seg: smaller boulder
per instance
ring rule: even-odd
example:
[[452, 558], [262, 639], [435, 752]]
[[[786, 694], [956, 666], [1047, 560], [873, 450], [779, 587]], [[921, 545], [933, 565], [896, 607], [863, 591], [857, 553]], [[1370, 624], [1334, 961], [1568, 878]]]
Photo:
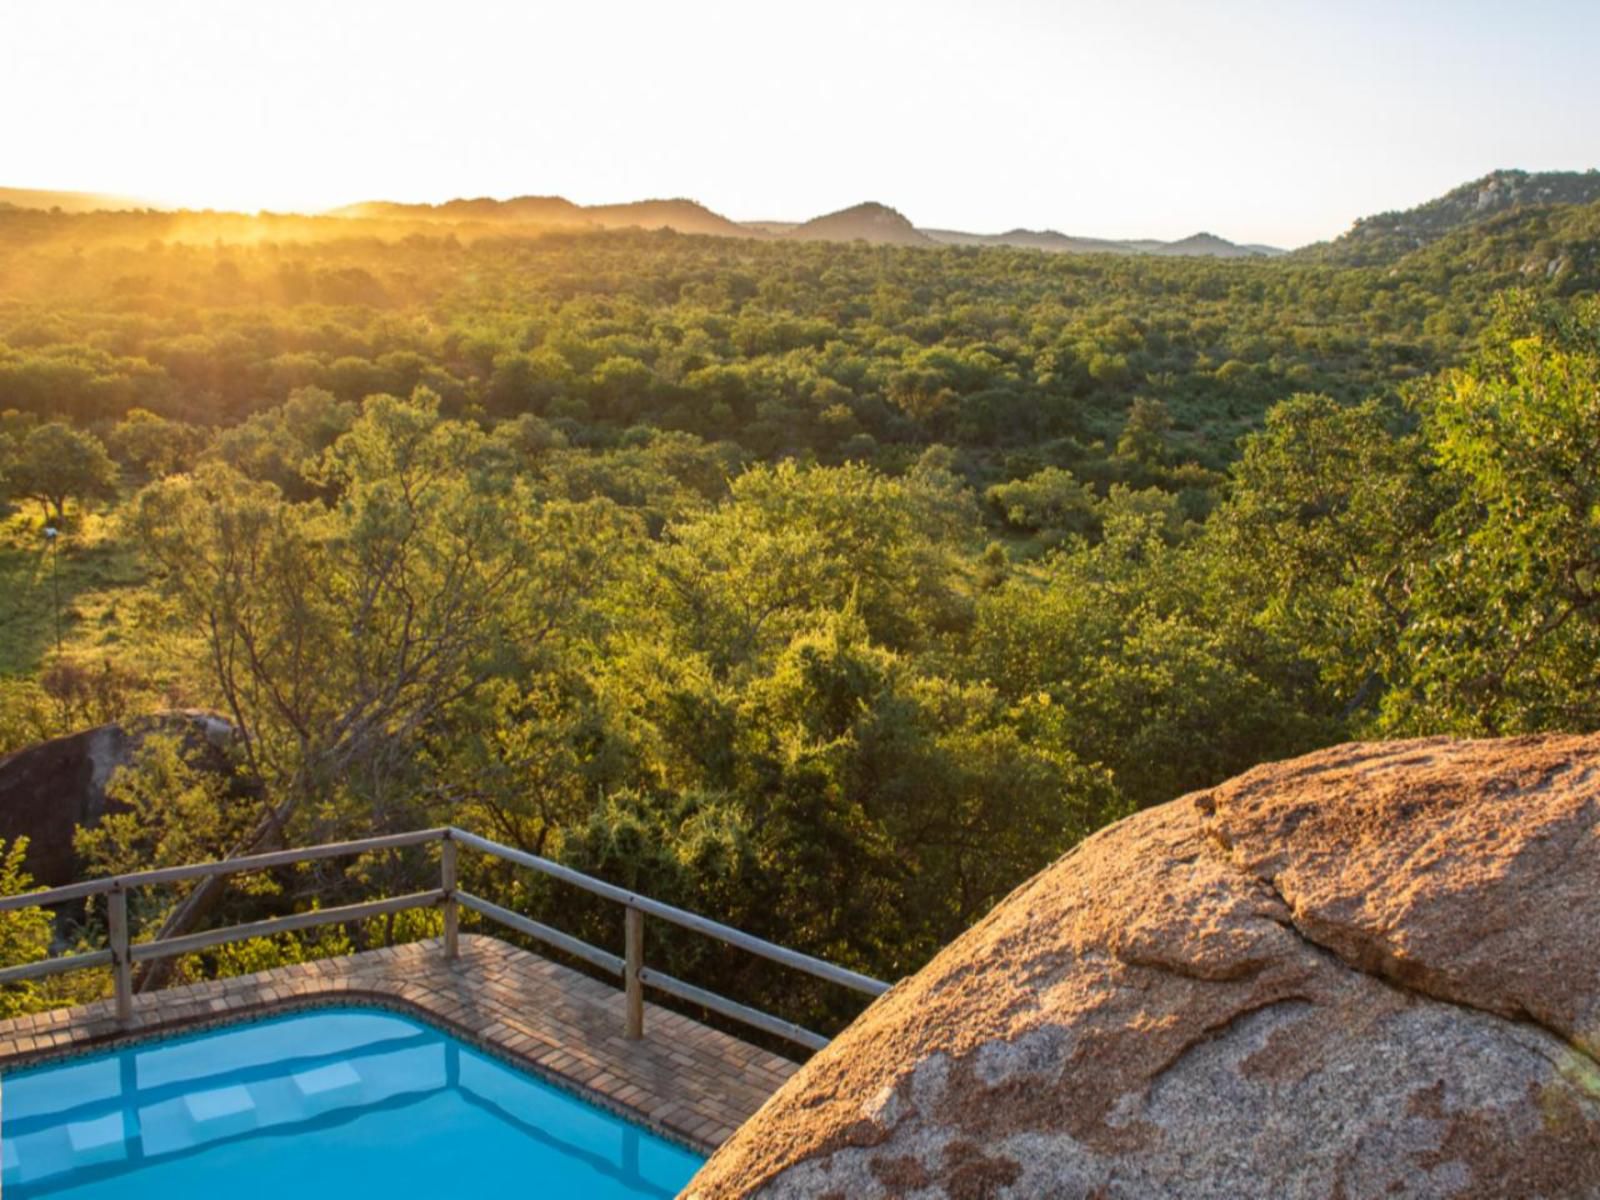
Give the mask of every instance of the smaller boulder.
[[226, 749], [234, 737], [234, 727], [227, 719], [209, 712], [181, 710], [159, 713], [87, 729], [30, 746], [0, 758], [0, 837], [8, 846], [21, 836], [30, 840], [25, 866], [37, 884], [56, 886], [73, 881], [80, 874], [72, 840], [78, 826], [93, 826], [116, 803], [107, 798], [106, 788], [117, 768], [131, 764], [145, 738], [153, 734], [174, 734], [219, 770], [226, 770]]

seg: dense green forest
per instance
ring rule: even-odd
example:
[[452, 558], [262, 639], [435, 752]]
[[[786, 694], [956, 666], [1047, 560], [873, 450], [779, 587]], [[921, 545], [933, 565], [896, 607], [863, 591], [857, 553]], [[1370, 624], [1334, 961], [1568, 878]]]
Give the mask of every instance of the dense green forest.
[[[887, 979], [908, 973], [1022, 880], [1107, 821], [1267, 761], [1352, 737], [1600, 728], [1600, 254], [1600, 204], [1523, 208], [1362, 266], [1328, 252], [1246, 261], [754, 241], [635, 232], [441, 231], [350, 220], [0, 212], [0, 475], [13, 506], [0, 528], [0, 753], [89, 724], [177, 706], [222, 712], [239, 730], [232, 776], [200, 767], [161, 737], [112, 786], [128, 811], [79, 836], [80, 856], [97, 873], [192, 860], [275, 838], [293, 844], [454, 822]], [[671, 972], [829, 1030], [853, 1013], [851, 999], [694, 938], [662, 931], [650, 951]], [[401, 854], [262, 882], [225, 903], [236, 916], [402, 889], [430, 868]], [[617, 915], [493, 871], [469, 888], [610, 945]], [[185, 971], [239, 970], [419, 932], [414, 921], [205, 954]], [[51, 932], [40, 923], [0, 926], [11, 955], [41, 954]], [[172, 908], [171, 889], [135, 907], [147, 935]], [[26, 864], [14, 847], [0, 877], [11, 891]], [[56, 993], [16, 990], [5, 1004], [44, 1003]], [[99, 937], [93, 911], [65, 937]]]

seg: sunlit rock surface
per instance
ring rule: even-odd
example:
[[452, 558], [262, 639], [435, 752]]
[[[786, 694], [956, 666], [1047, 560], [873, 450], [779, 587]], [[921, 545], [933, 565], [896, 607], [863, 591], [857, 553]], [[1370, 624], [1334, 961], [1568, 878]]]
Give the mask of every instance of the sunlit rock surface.
[[686, 1193], [698, 1197], [1131, 1197], [1600, 1196], [1600, 737], [1548, 737], [1472, 742], [1436, 740], [1340, 747], [1260, 769], [1112, 826], [1024, 885], [923, 970], [888, 994], [796, 1076], [707, 1163]]

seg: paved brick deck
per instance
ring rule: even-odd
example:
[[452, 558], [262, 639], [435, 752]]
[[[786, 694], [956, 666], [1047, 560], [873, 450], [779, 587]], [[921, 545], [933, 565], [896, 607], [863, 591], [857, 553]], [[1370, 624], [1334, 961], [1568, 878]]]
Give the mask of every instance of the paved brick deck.
[[462, 934], [459, 960], [450, 964], [434, 940], [141, 995], [135, 999], [135, 1027], [129, 1032], [116, 1027], [110, 1000], [0, 1022], [0, 1069], [147, 1036], [330, 1003], [375, 1004], [420, 1016], [497, 1055], [558, 1082], [593, 1101], [705, 1152], [717, 1147], [797, 1069], [797, 1064], [652, 1004], [646, 1005], [645, 1038], [634, 1043], [623, 1038], [623, 991], [490, 937]]

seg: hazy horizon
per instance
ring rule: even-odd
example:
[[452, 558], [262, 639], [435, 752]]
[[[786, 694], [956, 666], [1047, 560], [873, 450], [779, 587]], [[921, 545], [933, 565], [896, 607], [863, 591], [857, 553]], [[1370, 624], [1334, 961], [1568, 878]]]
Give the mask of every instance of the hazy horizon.
[[1490, 3], [1183, 3], [1153, 0], [1134, 9], [1099, 3], [883, 3], [864, 10], [830, 0], [801, 12], [766, 13], [719, 1], [666, 11], [633, 4], [607, 13], [466, 1], [446, 15], [415, 4], [275, 5], [90, 1], [71, 10], [24, 7], [8, 14], [13, 34], [0, 54], [0, 103], [29, 117], [9, 133], [5, 185], [134, 196], [162, 206], [313, 212], [360, 201], [559, 195], [582, 205], [685, 196], [735, 220], [800, 221], [872, 199], [897, 208], [919, 226], [992, 234], [1019, 227], [1106, 238], [1181, 238], [1203, 230], [1237, 242], [1295, 246], [1336, 236], [1362, 215], [1410, 207], [1495, 169], [1584, 170], [1600, 165], [1600, 81], [1584, 61], [1600, 37], [1600, 8], [1551, 0], [1510, 9]]

